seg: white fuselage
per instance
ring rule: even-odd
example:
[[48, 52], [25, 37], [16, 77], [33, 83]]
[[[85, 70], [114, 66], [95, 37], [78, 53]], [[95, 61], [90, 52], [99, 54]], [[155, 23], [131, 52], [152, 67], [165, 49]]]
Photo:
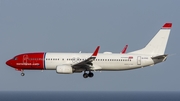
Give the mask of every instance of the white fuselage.
[[[89, 69], [93, 71], [94, 70], [107, 71], [105, 70], [112, 71], [118, 71], [123, 70], [134, 69], [147, 66], [154, 65], [154, 61], [152, 60], [150, 56], [145, 56], [129, 54], [107, 54], [99, 53], [96, 58], [92, 63], [94, 65]], [[91, 53], [46, 53], [45, 58], [45, 69], [50, 70], [55, 70], [57, 66], [64, 64], [68, 64], [72, 65], [84, 60], [91, 56]]]

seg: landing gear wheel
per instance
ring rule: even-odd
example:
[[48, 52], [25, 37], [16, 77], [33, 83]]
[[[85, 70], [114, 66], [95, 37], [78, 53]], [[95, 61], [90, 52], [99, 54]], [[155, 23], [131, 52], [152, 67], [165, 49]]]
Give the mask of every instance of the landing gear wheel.
[[91, 79], [94, 75], [91, 71], [88, 75]]
[[88, 74], [86, 73], [84, 73], [83, 76], [84, 78], [88, 78]]
[[24, 76], [25, 74], [26, 73], [21, 73], [21, 76]]

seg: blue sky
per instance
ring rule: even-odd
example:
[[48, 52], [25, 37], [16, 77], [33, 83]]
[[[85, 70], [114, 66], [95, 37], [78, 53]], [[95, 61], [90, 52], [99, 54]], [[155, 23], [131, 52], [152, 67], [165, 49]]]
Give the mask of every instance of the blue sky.
[[[0, 90], [3, 91], [180, 91], [180, 83], [179, 79], [180, 73], [180, 69], [178, 64], [179, 60], [179, 31], [180, 15], [179, 11], [180, 7], [180, 1], [176, 0], [171, 1], [167, 0], [138, 0], [134, 1], [130, 0], [65, 0], [15, 0], [0, 0], [0, 42], [1, 50], [0, 54], [1, 58], [0, 62], [1, 66], [0, 75]], [[6, 66], [5, 62], [9, 59], [20, 53], [45, 51], [43, 52], [93, 52], [97, 45], [101, 46], [100, 52], [110, 51], [118, 54], [127, 43], [129, 46], [127, 52], [139, 49], [145, 46], [161, 27], [165, 22], [172, 22], [173, 25], [167, 47], [166, 52], [170, 55], [166, 62], [161, 63], [154, 66], [134, 70], [113, 72], [94, 72], [95, 76], [91, 79], [84, 79], [82, 76], [83, 73], [79, 73], [70, 75], [66, 75], [56, 74], [56, 71], [25, 71], [26, 75], [23, 77], [20, 76], [20, 72], [16, 71], [10, 67]]]

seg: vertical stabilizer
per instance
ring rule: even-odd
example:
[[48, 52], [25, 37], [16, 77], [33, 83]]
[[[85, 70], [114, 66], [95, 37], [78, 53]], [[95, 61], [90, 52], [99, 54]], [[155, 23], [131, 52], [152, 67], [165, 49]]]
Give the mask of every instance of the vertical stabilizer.
[[165, 23], [161, 29], [159, 31], [152, 39], [145, 47], [145, 48], [132, 52], [130, 53], [137, 54], [152, 55], [152, 56], [163, 55], [164, 55], [164, 54], [166, 47], [170, 32], [172, 25], [172, 23]]

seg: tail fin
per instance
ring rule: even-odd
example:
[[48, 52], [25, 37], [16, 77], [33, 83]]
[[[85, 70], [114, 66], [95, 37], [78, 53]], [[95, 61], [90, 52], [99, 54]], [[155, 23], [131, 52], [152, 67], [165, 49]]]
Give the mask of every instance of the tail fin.
[[132, 52], [130, 53], [137, 54], [152, 55], [152, 56], [163, 55], [164, 55], [164, 54], [166, 47], [170, 32], [170, 28], [172, 27], [172, 23], [165, 23], [161, 29], [159, 31], [153, 38], [145, 47], [145, 48]]

